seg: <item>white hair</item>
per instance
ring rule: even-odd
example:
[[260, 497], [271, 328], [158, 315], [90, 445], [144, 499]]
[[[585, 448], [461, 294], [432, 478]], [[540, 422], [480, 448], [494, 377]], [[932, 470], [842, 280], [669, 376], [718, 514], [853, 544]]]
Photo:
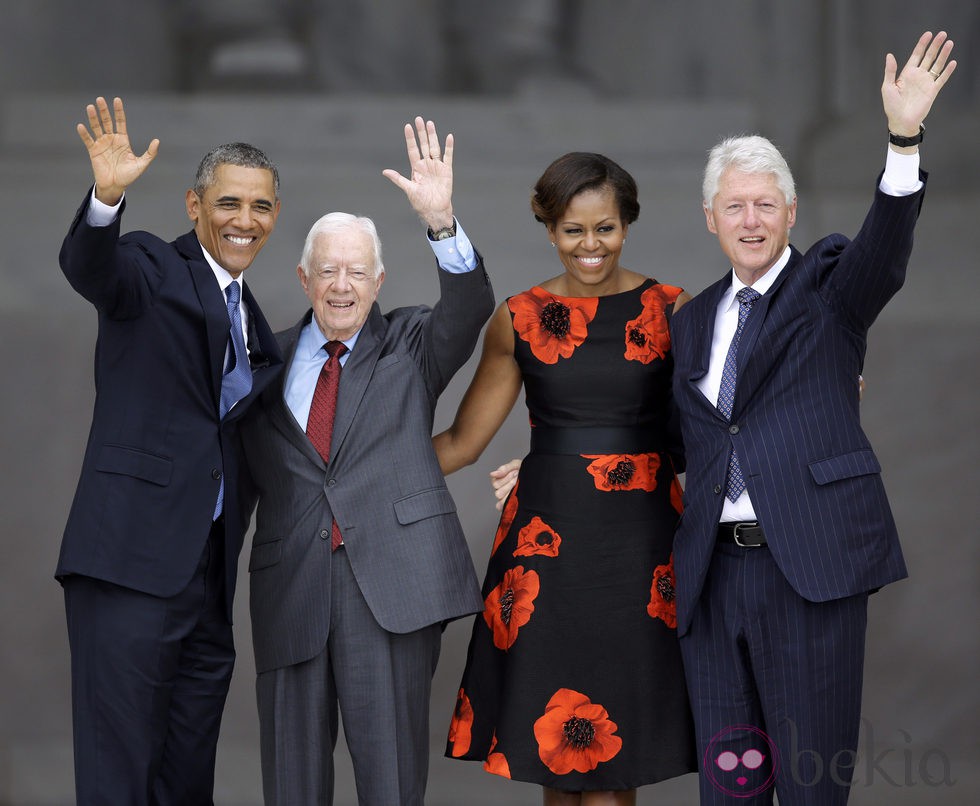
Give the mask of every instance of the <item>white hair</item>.
[[786, 160], [772, 142], [766, 138], [758, 135], [725, 138], [710, 150], [704, 173], [702, 191], [704, 204], [709, 208], [718, 192], [722, 175], [728, 167], [747, 174], [772, 174], [775, 178], [777, 186], [784, 196], [787, 204], [791, 204], [796, 195], [793, 177]]
[[313, 224], [307, 235], [301, 257], [300, 265], [308, 278], [312, 268], [310, 264], [316, 239], [321, 235], [335, 233], [354, 228], [358, 228], [370, 237], [372, 243], [375, 273], [375, 278], [379, 277], [385, 271], [382, 260], [382, 249], [380, 239], [375, 225], [372, 219], [343, 212], [332, 212], [324, 215]]

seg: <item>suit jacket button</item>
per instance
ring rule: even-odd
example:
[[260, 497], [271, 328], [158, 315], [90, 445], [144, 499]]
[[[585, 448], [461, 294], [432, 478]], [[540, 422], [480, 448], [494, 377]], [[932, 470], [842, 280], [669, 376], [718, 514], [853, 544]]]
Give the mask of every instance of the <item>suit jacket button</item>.
[[214, 480], [219, 480], [221, 477], [221, 471], [216, 468], [211, 470], [211, 475]]
[[732, 424], [729, 428], [729, 430], [730, 434], [734, 435], [739, 433], [739, 426], [735, 424]]
[[327, 481], [327, 485], [331, 487], [336, 485], [336, 479], [332, 478]]
[[331, 534], [329, 529], [321, 529], [319, 535], [321, 539], [325, 540], [329, 539]]
[[713, 491], [716, 495], [721, 493], [722, 489], [721, 485], [716, 484], [713, 489]]

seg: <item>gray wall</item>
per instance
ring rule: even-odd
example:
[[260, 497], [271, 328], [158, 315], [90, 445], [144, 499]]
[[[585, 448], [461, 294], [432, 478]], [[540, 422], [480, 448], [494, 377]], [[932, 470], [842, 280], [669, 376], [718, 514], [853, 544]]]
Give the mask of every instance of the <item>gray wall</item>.
[[[3, 454], [0, 586], [0, 805], [59, 804], [72, 802], [68, 654], [60, 589], [51, 576], [87, 433], [92, 403], [93, 310], [70, 290], [56, 265], [59, 241], [91, 178], [74, 126], [95, 94], [123, 95], [136, 149], [160, 136], [161, 154], [130, 194], [125, 226], [175, 236], [189, 228], [181, 200], [201, 153], [215, 143], [244, 138], [264, 147], [281, 165], [284, 203], [277, 230], [247, 277], [275, 328], [290, 326], [306, 304], [293, 272], [307, 227], [320, 213], [337, 208], [373, 216], [385, 241], [388, 278], [380, 298], [384, 307], [432, 300], [437, 288], [422, 233], [402, 194], [380, 175], [381, 168], [405, 165], [401, 125], [420, 112], [456, 135], [457, 213], [487, 261], [499, 300], [559, 271], [542, 230], [527, 210], [528, 189], [552, 157], [571, 149], [600, 150], [622, 163], [639, 181], [642, 211], [623, 258], [626, 265], [697, 292], [727, 268], [700, 212], [700, 170], [705, 150], [724, 134], [761, 130], [785, 149], [797, 174], [800, 203], [794, 242], [803, 247], [832, 229], [853, 235], [860, 223], [886, 148], [878, 93], [885, 50], [903, 60], [922, 29], [945, 27], [957, 43], [959, 69], [930, 117], [922, 155], [931, 179], [906, 286], [871, 330], [864, 423], [880, 455], [912, 575], [871, 598], [863, 733], [853, 804], [968, 804], [980, 797], [977, 751], [977, 469], [976, 387], [980, 330], [971, 235], [980, 218], [977, 58], [980, 17], [975, 3], [829, 0], [806, 3], [750, 1], [732, 3], [580, 0], [357, 2], [214, 0], [210, 3], [39, 0], [8, 5], [0, 37], [0, 219], [5, 247], [0, 255], [0, 334], [11, 368], [0, 399]], [[471, 621], [449, 626], [433, 690], [430, 804], [538, 803], [538, 791], [441, 757]], [[239, 657], [219, 747], [217, 803], [244, 806], [261, 802], [245, 584], [236, 607]], [[526, 415], [520, 403], [480, 462], [450, 478], [478, 571], [486, 561], [496, 520], [485, 473], [527, 448]], [[640, 802], [696, 803], [694, 776], [641, 791]], [[436, 427], [447, 425], [476, 365], [464, 367], [441, 401]], [[352, 803], [349, 763], [341, 746], [338, 804]]]

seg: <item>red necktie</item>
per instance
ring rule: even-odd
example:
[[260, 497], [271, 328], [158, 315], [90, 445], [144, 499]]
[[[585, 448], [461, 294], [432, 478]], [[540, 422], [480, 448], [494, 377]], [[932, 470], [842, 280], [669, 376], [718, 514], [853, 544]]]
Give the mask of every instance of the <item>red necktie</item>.
[[[348, 350], [341, 341], [330, 341], [323, 346], [329, 357], [324, 363], [319, 374], [313, 396], [306, 431], [307, 435], [325, 463], [329, 463], [331, 440], [338, 394], [341, 368], [339, 357]], [[331, 535], [331, 549], [335, 550], [341, 543], [342, 539], [338, 525], [334, 519]]]

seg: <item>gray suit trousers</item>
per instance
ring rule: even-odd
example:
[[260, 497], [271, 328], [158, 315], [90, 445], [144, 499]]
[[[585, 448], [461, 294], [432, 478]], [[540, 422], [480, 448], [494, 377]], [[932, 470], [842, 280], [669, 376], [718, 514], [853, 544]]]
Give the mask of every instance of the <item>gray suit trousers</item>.
[[439, 623], [405, 634], [390, 633], [381, 628], [371, 614], [354, 577], [344, 547], [334, 553], [331, 564], [331, 621], [327, 645], [321, 653], [306, 662], [258, 674], [257, 687], [264, 799], [267, 806], [333, 804], [334, 774], [333, 754], [338, 734], [338, 706], [352, 759], [359, 806], [422, 806], [427, 778], [431, 682], [440, 652], [441, 630]]

